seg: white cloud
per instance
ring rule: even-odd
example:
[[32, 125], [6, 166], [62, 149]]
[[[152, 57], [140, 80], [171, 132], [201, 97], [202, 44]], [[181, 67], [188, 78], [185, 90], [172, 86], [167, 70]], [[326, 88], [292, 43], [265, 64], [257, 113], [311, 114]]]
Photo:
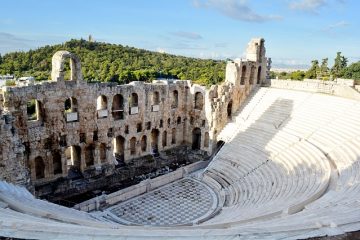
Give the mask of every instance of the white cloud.
[[326, 5], [327, 4], [326, 0], [302, 0], [298, 1], [291, 2], [289, 6], [291, 9], [298, 10], [313, 12], [317, 12], [319, 8], [320, 8]]
[[346, 0], [292, 0], [294, 1], [290, 2], [289, 7], [290, 9], [308, 12], [313, 13], [318, 13], [319, 9], [323, 8], [331, 2], [339, 3], [341, 4], [345, 4], [346, 2]]
[[257, 13], [250, 8], [246, 0], [194, 0], [193, 3], [194, 7], [203, 8], [213, 9], [220, 12], [222, 14], [233, 19], [241, 21], [254, 22], [262, 22], [272, 20], [280, 20], [281, 18], [280, 16], [268, 15], [262, 15]]
[[348, 22], [344, 21], [340, 21], [334, 24], [329, 25], [326, 29], [327, 30], [332, 30], [334, 29], [346, 27], [350, 25]]
[[202, 39], [202, 36], [200, 34], [193, 32], [178, 31], [176, 32], [171, 32], [172, 35], [179, 37], [193, 40], [197, 40]]

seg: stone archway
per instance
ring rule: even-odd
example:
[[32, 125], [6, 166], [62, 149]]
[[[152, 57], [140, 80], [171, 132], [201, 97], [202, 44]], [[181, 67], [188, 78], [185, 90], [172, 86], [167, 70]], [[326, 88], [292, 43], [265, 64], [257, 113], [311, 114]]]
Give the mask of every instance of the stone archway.
[[193, 150], [197, 150], [201, 149], [201, 129], [199, 128], [195, 128], [192, 133], [192, 148]]
[[114, 140], [114, 153], [115, 157], [118, 162], [123, 162], [125, 158], [125, 138], [121, 136], [117, 136]]
[[79, 58], [74, 54], [67, 51], [58, 51], [53, 55], [52, 60], [52, 71], [51, 76], [53, 81], [64, 81], [65, 74], [64, 67], [65, 61], [70, 58], [70, 81], [79, 81], [83, 79], [82, 75], [81, 66], [81, 62]]
[[231, 100], [228, 104], [227, 109], [227, 115], [228, 119], [231, 119], [232, 115], [232, 102]]

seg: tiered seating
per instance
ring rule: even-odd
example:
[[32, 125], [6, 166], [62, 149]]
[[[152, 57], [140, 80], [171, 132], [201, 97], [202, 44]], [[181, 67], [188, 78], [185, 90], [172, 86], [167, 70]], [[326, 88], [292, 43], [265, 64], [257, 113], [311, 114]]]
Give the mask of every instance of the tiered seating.
[[34, 198], [22, 188], [0, 183], [0, 235], [22, 238], [34, 237], [41, 239], [123, 239], [139, 239], [147, 237], [155, 239], [197, 239], [201, 238], [218, 239], [295, 239], [339, 234], [360, 229], [360, 121], [360, 103], [352, 100], [317, 94], [284, 90], [261, 88], [244, 106], [228, 128], [222, 132], [222, 139], [227, 142], [204, 171], [202, 180], [217, 191], [224, 205], [218, 215], [199, 225], [187, 226], [146, 228], [134, 226], [124, 226], [106, 222], [100, 217], [57, 206]]

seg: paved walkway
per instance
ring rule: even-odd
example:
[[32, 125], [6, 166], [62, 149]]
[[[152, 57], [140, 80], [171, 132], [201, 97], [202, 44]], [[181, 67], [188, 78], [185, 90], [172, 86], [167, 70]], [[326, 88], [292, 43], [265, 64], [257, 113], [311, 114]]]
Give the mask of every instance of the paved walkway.
[[164, 226], [184, 224], [190, 224], [205, 218], [215, 211], [217, 204], [217, 196], [208, 186], [196, 180], [188, 178], [185, 178], [155, 190], [114, 206], [113, 206], [107, 210], [114, 214], [123, 221], [128, 224], [136, 224], [145, 225]]

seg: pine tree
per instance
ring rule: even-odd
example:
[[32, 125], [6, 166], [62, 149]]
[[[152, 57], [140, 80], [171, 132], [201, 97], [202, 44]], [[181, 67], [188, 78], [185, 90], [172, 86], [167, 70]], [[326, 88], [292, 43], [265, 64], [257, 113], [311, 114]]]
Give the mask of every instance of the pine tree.
[[312, 79], [316, 79], [320, 69], [319, 67], [319, 63], [318, 60], [314, 60], [310, 63], [312, 63], [312, 65], [310, 69], [306, 72], [305, 77], [306, 78]]
[[341, 52], [337, 52], [337, 55], [334, 61], [334, 64], [331, 70], [331, 74], [332, 74], [334, 78], [342, 77], [344, 73], [344, 70], [347, 66], [348, 59], [343, 56], [341, 56]]

